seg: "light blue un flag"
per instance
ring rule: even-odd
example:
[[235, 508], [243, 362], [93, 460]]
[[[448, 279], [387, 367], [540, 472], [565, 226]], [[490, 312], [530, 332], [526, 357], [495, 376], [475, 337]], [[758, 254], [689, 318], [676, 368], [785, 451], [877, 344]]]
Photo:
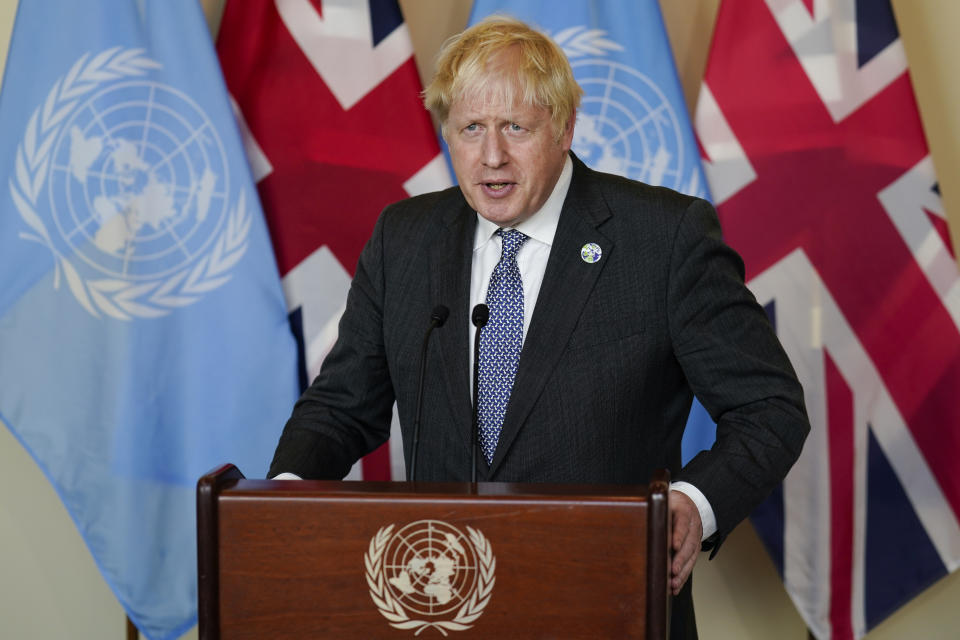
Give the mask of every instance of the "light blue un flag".
[[[687, 194], [709, 199], [708, 187], [702, 170], [698, 149], [657, 0], [587, 0], [583, 1], [529, 0], [475, 0], [470, 21], [471, 25], [494, 13], [510, 15], [548, 33], [561, 47], [569, 59], [576, 79], [585, 92], [578, 115], [572, 148], [579, 158], [596, 170], [617, 174], [650, 184], [665, 186]], [[683, 439], [683, 463], [701, 450], [711, 447], [715, 436], [715, 425], [701, 405], [695, 400]]]
[[0, 104], [0, 417], [35, 459], [61, 497], [113, 592], [141, 631], [151, 639], [178, 637], [196, 621], [195, 483], [198, 477], [218, 463], [233, 461], [249, 476], [262, 476], [296, 395], [296, 357], [272, 250], [207, 28], [197, 0], [30, 0], [19, 3]]

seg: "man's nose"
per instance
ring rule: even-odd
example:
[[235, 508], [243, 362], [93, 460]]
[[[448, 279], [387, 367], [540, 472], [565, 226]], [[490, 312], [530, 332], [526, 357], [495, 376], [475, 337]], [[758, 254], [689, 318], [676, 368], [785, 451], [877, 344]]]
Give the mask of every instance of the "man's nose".
[[506, 164], [508, 155], [501, 134], [496, 131], [490, 131], [483, 137], [482, 160], [484, 165], [491, 168], [497, 168]]

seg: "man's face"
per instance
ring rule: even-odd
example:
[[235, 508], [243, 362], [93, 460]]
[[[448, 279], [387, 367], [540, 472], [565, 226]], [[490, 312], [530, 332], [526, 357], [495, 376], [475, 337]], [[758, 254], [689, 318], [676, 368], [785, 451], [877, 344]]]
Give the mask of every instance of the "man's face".
[[453, 166], [461, 189], [469, 205], [486, 219], [502, 227], [515, 226], [538, 211], [549, 197], [559, 177], [572, 141], [573, 127], [569, 122], [558, 142], [551, 124], [549, 111], [545, 108], [521, 104], [498, 104], [486, 96], [499, 94], [494, 86], [486, 95], [471, 95], [455, 100], [451, 106], [445, 128], [445, 137], [450, 149]]

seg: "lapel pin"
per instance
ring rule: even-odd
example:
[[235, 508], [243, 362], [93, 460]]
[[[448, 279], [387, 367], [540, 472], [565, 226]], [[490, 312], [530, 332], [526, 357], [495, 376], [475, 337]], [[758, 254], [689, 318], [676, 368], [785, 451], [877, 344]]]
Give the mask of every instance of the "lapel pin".
[[600, 246], [595, 243], [586, 243], [581, 249], [580, 255], [582, 260], [587, 263], [592, 264], [598, 262], [602, 256], [602, 251]]

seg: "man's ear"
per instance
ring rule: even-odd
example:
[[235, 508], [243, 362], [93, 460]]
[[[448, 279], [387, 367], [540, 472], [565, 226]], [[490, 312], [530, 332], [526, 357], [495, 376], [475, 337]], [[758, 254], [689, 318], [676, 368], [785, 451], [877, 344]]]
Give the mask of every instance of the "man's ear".
[[572, 143], [574, 128], [577, 113], [574, 111], [568, 120], [565, 125], [559, 141], [564, 152], [565, 151], [569, 151], [572, 145]]

